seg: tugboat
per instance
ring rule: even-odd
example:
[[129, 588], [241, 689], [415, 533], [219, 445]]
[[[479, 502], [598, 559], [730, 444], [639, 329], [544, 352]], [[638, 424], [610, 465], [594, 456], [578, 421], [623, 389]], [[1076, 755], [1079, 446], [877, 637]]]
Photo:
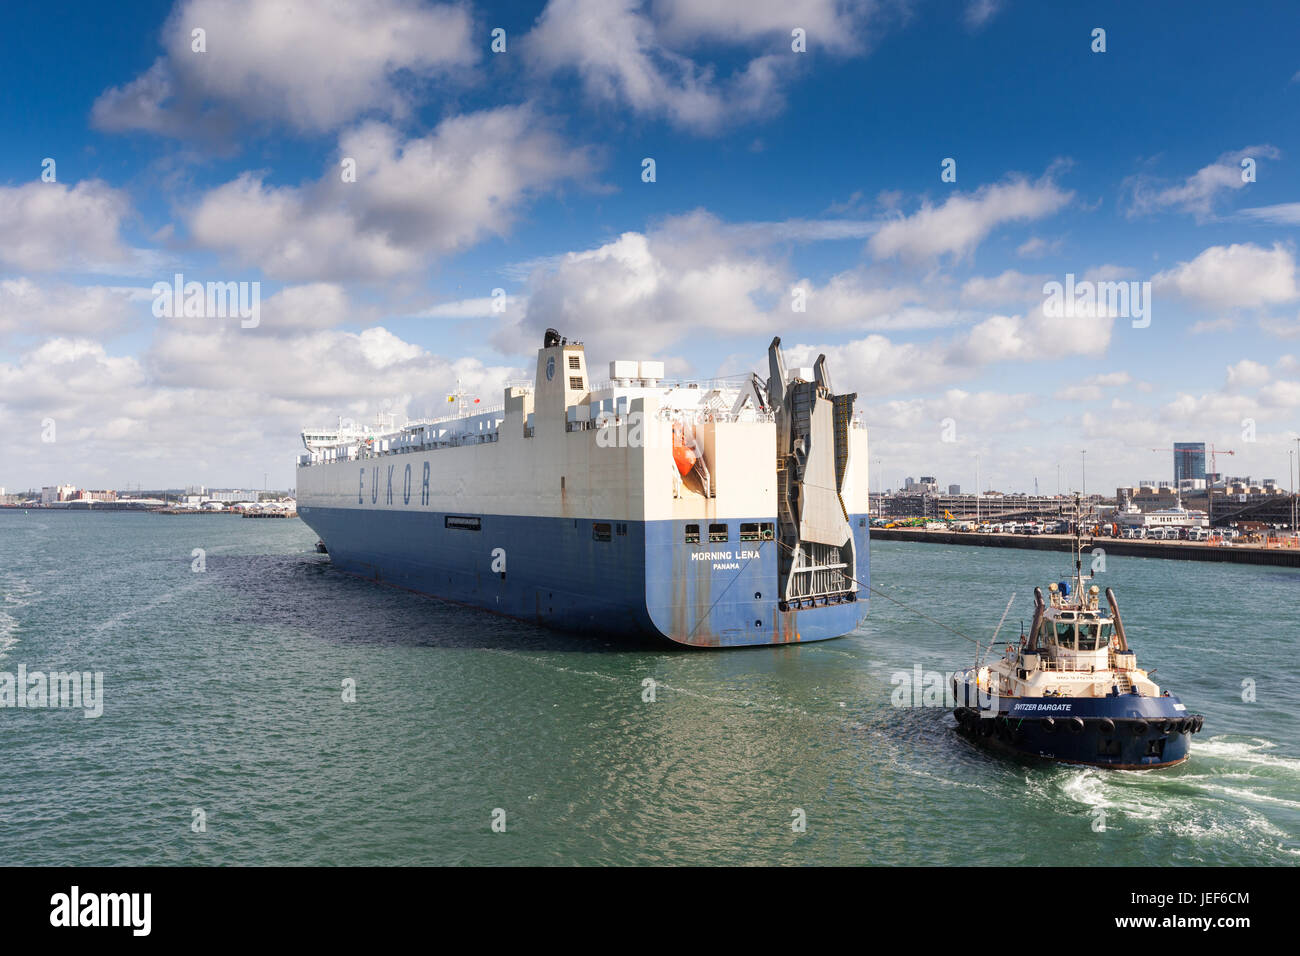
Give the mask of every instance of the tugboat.
[[1099, 589], [1082, 570], [1083, 538], [1076, 518], [1074, 543], [1075, 563], [1073, 579], [1050, 584], [1046, 601], [1040, 587], [1034, 590], [1036, 607], [1031, 630], [997, 660], [954, 675], [958, 731], [985, 747], [1024, 756], [1113, 769], [1140, 770], [1172, 767], [1188, 759], [1191, 735], [1203, 729], [1203, 715], [1189, 714], [1179, 698], [1161, 690], [1136, 663], [1112, 588], [1104, 590], [1108, 609], [1101, 609]]

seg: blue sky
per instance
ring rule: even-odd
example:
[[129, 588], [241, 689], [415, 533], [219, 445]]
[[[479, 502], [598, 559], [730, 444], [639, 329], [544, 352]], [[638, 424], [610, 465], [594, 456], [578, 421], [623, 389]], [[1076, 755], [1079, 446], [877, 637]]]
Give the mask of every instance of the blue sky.
[[[366, 4], [183, 0], [179, 2], [7, 10], [0, 60], [0, 486], [182, 484], [289, 486], [299, 428], [390, 407], [416, 416], [438, 408], [455, 381], [493, 401], [505, 380], [528, 375], [545, 326], [585, 340], [593, 360], [660, 357], [681, 377], [762, 369], [765, 344], [777, 333], [796, 359], [827, 352], [837, 387], [855, 389], [872, 430], [873, 488], [924, 474], [972, 488], [977, 454], [986, 488], [1052, 491], [1077, 487], [1085, 448], [1090, 490], [1170, 475], [1172, 442], [1201, 439], [1237, 452], [1220, 470], [1284, 481], [1300, 418], [1300, 303], [1295, 244], [1300, 218], [1300, 17], [1292, 4], [1044, 4], [1023, 2], [601, 2], [574, 0], [502, 5], [373, 0]], [[152, 286], [178, 272], [188, 280], [260, 282], [261, 320], [255, 329], [231, 319], [154, 317]], [[1150, 325], [1107, 311], [1067, 319], [1044, 314], [1044, 283], [1077, 280], [1150, 284]], [[356, 159], [357, 182], [341, 181], [342, 160]], [[492, 289], [509, 295], [505, 313], [491, 310]], [[506, 52], [489, 50], [496, 27], [506, 30]], [[944, 158], [956, 160], [956, 182], [940, 180]], [[806, 31], [806, 53], [791, 50], [794, 28]], [[654, 158], [656, 181], [642, 182], [644, 158]], [[1105, 29], [1105, 52], [1093, 52], [1093, 29]], [[44, 159], [55, 160], [55, 181], [42, 181]]]

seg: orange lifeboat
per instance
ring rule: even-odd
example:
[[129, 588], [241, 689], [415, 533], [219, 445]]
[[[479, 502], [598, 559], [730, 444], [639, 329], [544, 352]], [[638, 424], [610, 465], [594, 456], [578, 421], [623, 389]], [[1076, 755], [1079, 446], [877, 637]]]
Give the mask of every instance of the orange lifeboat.
[[694, 468], [696, 461], [696, 455], [694, 451], [685, 445], [682, 426], [676, 422], [673, 427], [673, 458], [677, 468], [682, 477], [687, 476]]

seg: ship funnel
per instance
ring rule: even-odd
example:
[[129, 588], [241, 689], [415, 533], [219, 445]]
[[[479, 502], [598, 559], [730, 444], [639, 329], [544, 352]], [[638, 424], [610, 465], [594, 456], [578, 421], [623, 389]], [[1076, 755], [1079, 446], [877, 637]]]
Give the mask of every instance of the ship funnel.
[[1039, 635], [1045, 615], [1045, 603], [1041, 588], [1035, 587], [1034, 591], [1035, 603], [1035, 610], [1032, 627], [1027, 646], [1027, 650], [1032, 652], [1037, 650]]
[[1114, 623], [1118, 651], [1127, 651], [1129, 648], [1124, 627], [1119, 610], [1117, 600], [1112, 589], [1107, 587], [1105, 593]]

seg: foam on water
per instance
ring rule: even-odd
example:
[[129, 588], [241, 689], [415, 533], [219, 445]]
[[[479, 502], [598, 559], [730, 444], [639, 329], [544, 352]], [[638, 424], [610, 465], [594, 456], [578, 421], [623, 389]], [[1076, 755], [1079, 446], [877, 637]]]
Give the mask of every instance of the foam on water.
[[1278, 747], [1275, 742], [1260, 737], [1230, 738], [1224, 735], [1219, 735], [1203, 741], [1198, 740], [1194, 746], [1194, 754], [1203, 758], [1218, 759], [1283, 770], [1300, 777], [1300, 759], [1270, 753]]
[[17, 611], [28, 606], [40, 593], [26, 578], [7, 572], [0, 580], [0, 660], [4, 659], [7, 654], [19, 641], [19, 621], [15, 615]]

